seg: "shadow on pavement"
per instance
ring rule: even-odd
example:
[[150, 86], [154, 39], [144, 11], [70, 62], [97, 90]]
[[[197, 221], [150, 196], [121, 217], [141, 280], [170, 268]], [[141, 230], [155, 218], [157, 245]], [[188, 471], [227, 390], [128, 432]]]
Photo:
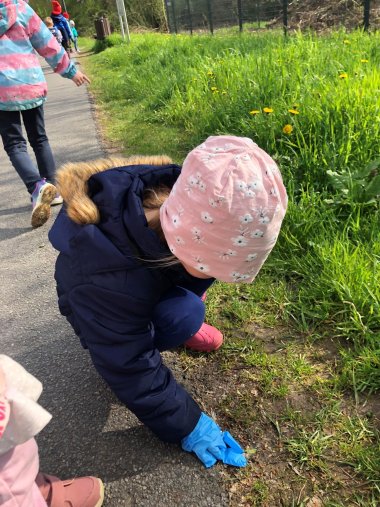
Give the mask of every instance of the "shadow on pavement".
[[[126, 407], [119, 402], [96, 372], [90, 360], [88, 352], [82, 349], [77, 338], [73, 336], [68, 336], [61, 340], [51, 342], [52, 329], [38, 330], [38, 334], [47, 338], [48, 346], [38, 346], [15, 358], [43, 383], [44, 389], [39, 403], [53, 415], [51, 422], [45, 427], [38, 437], [41, 471], [62, 477], [68, 477], [68, 472], [74, 476], [95, 475], [108, 482], [148, 472], [173, 459], [177, 446], [162, 442], [158, 439], [130, 413]], [[182, 452], [178, 446], [178, 454]]]
[[0, 228], [0, 242], [3, 241], [11, 239], [15, 237], [20, 236], [33, 230], [32, 227], [25, 227], [23, 228]]
[[28, 205], [16, 208], [0, 209], [0, 216], [4, 216], [8, 215], [19, 214], [29, 212], [30, 214], [32, 207], [31, 209], [31, 204]]

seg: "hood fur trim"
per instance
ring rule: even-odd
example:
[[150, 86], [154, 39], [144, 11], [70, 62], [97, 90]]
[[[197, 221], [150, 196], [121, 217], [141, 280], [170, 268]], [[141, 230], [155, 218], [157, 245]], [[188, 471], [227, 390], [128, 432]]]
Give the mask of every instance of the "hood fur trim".
[[114, 157], [99, 159], [91, 161], [64, 164], [58, 170], [56, 176], [56, 182], [57, 189], [67, 206], [67, 214], [75, 223], [82, 224], [98, 223], [100, 219], [99, 211], [94, 203], [88, 196], [88, 187], [87, 182], [92, 175], [112, 168], [135, 165], [154, 165], [159, 166], [171, 164], [172, 160], [163, 154], [158, 156], [134, 156], [127, 158], [120, 158]]

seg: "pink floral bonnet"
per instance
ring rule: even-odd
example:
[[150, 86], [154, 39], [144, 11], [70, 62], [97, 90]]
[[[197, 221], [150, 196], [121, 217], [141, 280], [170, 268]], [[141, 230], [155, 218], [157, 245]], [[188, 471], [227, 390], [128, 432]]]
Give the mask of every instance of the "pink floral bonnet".
[[250, 139], [231, 136], [212, 136], [189, 153], [183, 164], [182, 170], [168, 198], [161, 207], [160, 216], [162, 228], [171, 252], [182, 262], [205, 274], [225, 282], [250, 282], [255, 278], [276, 242], [287, 207], [287, 196], [280, 172], [274, 160]]

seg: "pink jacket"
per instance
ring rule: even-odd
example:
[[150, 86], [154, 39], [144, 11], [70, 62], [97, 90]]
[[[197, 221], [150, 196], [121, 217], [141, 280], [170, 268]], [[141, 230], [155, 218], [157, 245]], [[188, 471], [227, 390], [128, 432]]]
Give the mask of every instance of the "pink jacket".
[[37, 53], [43, 57], [55, 72], [59, 73], [64, 77], [72, 79], [77, 71], [74, 63], [70, 61], [66, 52], [59, 44], [46, 26], [30, 6], [22, 0], [0, 0], [0, 110], [7, 110], [11, 111], [29, 109], [40, 106], [45, 101], [47, 92], [47, 84], [38, 57]]

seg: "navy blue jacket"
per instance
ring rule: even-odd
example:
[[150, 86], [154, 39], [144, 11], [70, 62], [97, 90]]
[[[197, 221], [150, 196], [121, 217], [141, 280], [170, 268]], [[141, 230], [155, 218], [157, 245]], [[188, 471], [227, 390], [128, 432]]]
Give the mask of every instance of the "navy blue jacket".
[[64, 42], [68, 44], [73, 38], [71, 30], [69, 24], [67, 20], [62, 14], [58, 14], [58, 15], [51, 14], [51, 17], [53, 21], [55, 27], [61, 32], [63, 39]]
[[181, 265], [171, 268], [152, 268], [138, 258], [157, 258], [170, 255], [168, 248], [160, 242], [155, 232], [148, 228], [142, 204], [143, 188], [155, 186], [160, 182], [172, 187], [180, 172], [180, 168], [174, 165], [158, 166], [143, 166], [139, 165], [112, 169], [91, 176], [88, 182], [89, 195], [100, 211], [101, 219], [99, 224], [79, 225], [70, 220], [63, 207], [48, 236], [52, 244], [59, 252], [55, 273], [60, 311], [69, 321], [85, 347], [89, 349], [94, 365], [118, 397], [145, 424], [162, 439], [171, 442], [178, 442], [193, 430], [201, 414], [200, 408], [187, 392], [177, 383], [169, 369], [163, 365], [159, 351], [154, 347], [151, 317], [155, 306], [166, 291], [178, 285], [185, 287], [199, 295], [205, 291], [205, 281], [189, 275]]

